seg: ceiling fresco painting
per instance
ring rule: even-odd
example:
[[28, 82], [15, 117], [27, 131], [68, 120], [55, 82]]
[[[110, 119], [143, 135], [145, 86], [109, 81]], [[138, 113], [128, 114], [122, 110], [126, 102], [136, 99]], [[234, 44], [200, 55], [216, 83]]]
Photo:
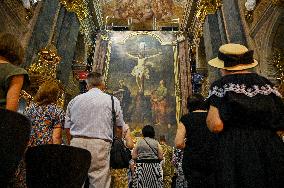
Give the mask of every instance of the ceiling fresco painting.
[[112, 24], [116, 26], [120, 26], [131, 25], [137, 27], [135, 28], [150, 30], [153, 28], [153, 23], [155, 22], [162, 25], [167, 26], [171, 26], [171, 23], [177, 22], [182, 19], [182, 16], [184, 12], [184, 8], [187, 1], [185, 0], [101, 0], [102, 5], [103, 15], [106, 24]]

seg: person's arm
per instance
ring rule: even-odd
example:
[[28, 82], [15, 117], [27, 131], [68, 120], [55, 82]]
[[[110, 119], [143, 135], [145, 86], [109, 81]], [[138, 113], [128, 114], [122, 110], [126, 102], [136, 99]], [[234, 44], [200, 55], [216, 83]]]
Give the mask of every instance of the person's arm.
[[163, 150], [160, 144], [158, 144], [158, 159], [163, 160], [164, 156], [163, 155]]
[[145, 57], [145, 60], [148, 59], [156, 57], [162, 54], [162, 52], [160, 52], [151, 56]]
[[136, 160], [138, 156], [137, 147], [135, 147], [132, 151], [132, 159], [135, 160]]
[[13, 111], [17, 111], [18, 109], [18, 103], [20, 94], [24, 81], [24, 75], [16, 75], [11, 78], [11, 79], [9, 87], [7, 94], [6, 101], [6, 109]]
[[53, 144], [61, 144], [62, 140], [62, 130], [61, 126], [55, 126], [53, 130], [53, 136], [52, 134]]
[[72, 100], [71, 100], [68, 105], [67, 108], [66, 112], [65, 117], [64, 129], [66, 133], [67, 143], [69, 145], [70, 145], [71, 137], [70, 130], [72, 122], [71, 123], [71, 118], [70, 109], [72, 104]]
[[125, 136], [126, 146], [127, 148], [132, 149], [133, 149], [134, 145], [134, 143], [131, 137], [130, 129], [127, 129]]
[[116, 132], [115, 136], [120, 139], [122, 138], [122, 127], [120, 126], [116, 126]]
[[178, 125], [177, 131], [175, 139], [175, 144], [178, 149], [183, 149], [185, 146], [185, 140], [186, 130], [184, 125], [181, 121]]
[[67, 144], [70, 145], [70, 144], [71, 139], [70, 128], [65, 128], [66, 136], [67, 140]]
[[207, 126], [210, 131], [214, 133], [218, 133], [222, 131], [224, 126], [223, 123], [223, 122], [220, 117], [219, 110], [215, 107], [210, 105], [210, 106], [207, 117], [206, 122], [207, 122]]
[[116, 135], [118, 138], [122, 138], [122, 129], [124, 125], [125, 127], [125, 123], [123, 119], [123, 115], [120, 104], [119, 100], [115, 97], [114, 98], [114, 104], [116, 115]]

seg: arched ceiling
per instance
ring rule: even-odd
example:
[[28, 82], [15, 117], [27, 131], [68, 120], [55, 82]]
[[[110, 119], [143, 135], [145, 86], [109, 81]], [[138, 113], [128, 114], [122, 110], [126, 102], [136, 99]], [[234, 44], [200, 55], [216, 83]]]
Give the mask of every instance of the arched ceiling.
[[187, 0], [100, 0], [102, 11], [103, 20], [106, 25], [111, 26], [129, 26], [131, 30], [156, 30], [162, 27], [179, 27], [179, 23], [181, 22], [183, 16], [184, 10]]

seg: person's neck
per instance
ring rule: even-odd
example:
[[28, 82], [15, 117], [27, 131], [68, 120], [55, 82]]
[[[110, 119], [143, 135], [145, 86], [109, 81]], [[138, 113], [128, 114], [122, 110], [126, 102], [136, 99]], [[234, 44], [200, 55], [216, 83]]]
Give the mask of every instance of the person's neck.
[[98, 89], [104, 92], [104, 91], [103, 87], [97, 86], [95, 87], [91, 87], [87, 90], [90, 91], [92, 89]]
[[194, 112], [208, 112], [206, 110], [202, 110], [198, 109], [198, 110], [191, 111]]
[[0, 63], [9, 63], [9, 62], [5, 57], [1, 56], [0, 57]]
[[242, 74], [253, 73], [251, 71], [245, 70], [242, 70], [238, 71], [226, 71], [225, 75], [238, 74]]

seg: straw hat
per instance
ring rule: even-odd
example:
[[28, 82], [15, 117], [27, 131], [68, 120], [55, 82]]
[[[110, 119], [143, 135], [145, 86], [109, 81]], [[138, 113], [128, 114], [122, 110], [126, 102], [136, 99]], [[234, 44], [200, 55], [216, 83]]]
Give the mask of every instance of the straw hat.
[[248, 50], [245, 46], [238, 44], [229, 43], [229, 44], [222, 45], [219, 49], [219, 53], [217, 57], [209, 61], [208, 64], [214, 67], [232, 71], [235, 71], [249, 69], [254, 67], [257, 66], [258, 62], [253, 58], [253, 50]]

